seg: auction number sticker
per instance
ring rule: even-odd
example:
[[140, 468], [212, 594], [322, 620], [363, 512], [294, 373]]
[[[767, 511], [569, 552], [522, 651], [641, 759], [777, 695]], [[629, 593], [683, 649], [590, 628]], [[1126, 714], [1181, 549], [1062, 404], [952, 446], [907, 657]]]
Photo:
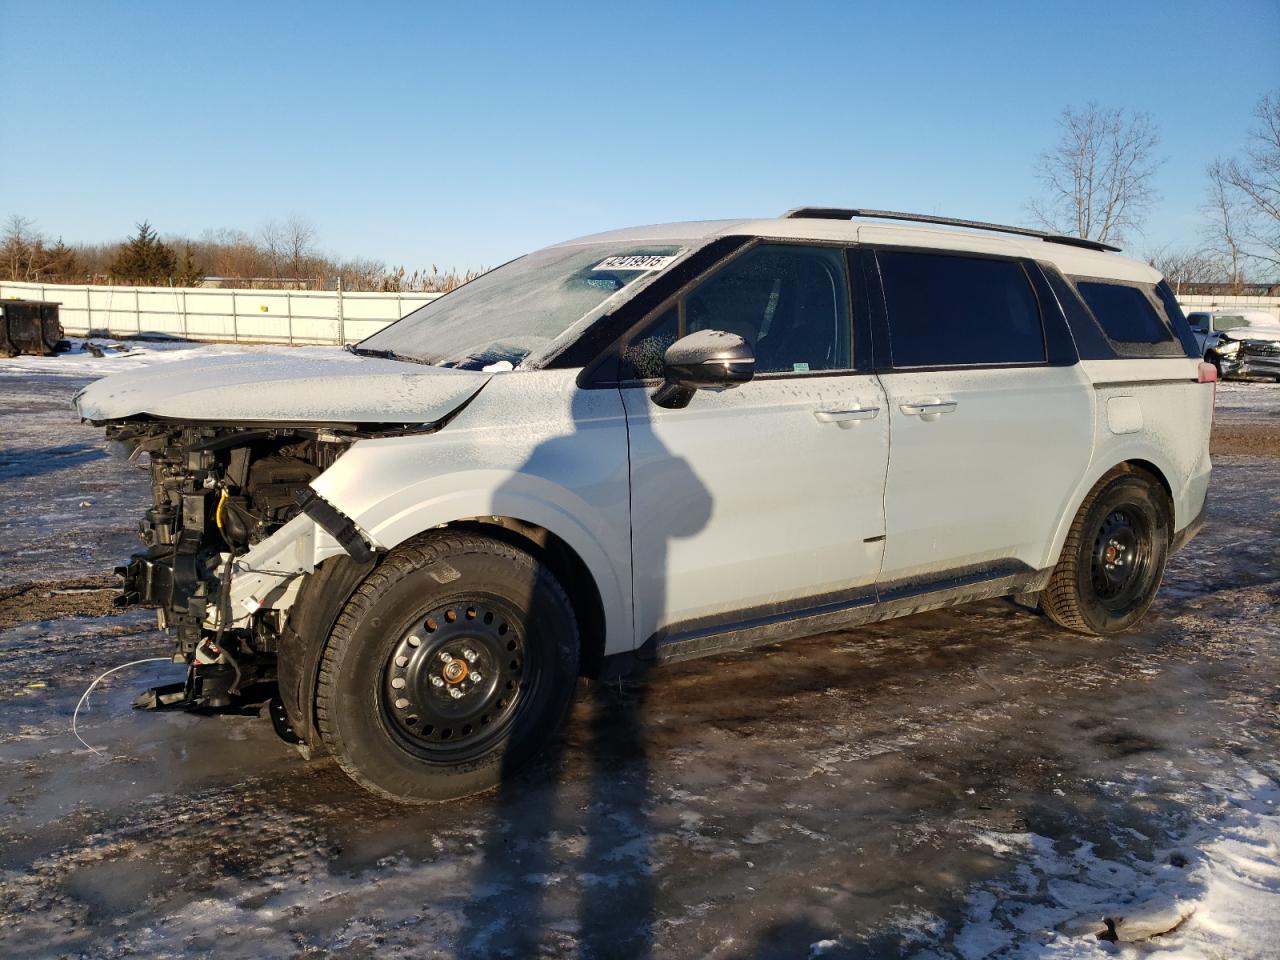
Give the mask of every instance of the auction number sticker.
[[598, 264], [592, 269], [602, 271], [650, 271], [663, 269], [677, 257], [673, 255], [629, 255], [610, 257]]

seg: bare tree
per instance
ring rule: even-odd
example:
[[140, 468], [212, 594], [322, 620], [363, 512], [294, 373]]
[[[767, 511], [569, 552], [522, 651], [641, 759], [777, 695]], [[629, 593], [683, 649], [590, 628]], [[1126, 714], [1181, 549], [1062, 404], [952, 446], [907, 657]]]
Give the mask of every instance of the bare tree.
[[1210, 167], [1211, 195], [1220, 188], [1228, 195], [1238, 211], [1236, 230], [1245, 258], [1266, 269], [1280, 268], [1280, 90], [1262, 97], [1255, 109], [1254, 116], [1259, 123], [1250, 133], [1244, 157], [1217, 161]]
[[280, 267], [285, 255], [287, 245], [285, 229], [275, 220], [267, 220], [260, 229], [259, 234], [263, 253], [265, 254], [272, 278], [278, 280], [280, 273]]
[[1147, 260], [1150, 265], [1159, 271], [1174, 290], [1175, 294], [1181, 294], [1183, 285], [1216, 284], [1228, 281], [1230, 267], [1227, 261], [1218, 251], [1210, 249], [1182, 250], [1165, 246], [1148, 255]]
[[1110, 243], [1122, 239], [1126, 231], [1139, 230], [1156, 195], [1151, 181], [1162, 162], [1155, 154], [1160, 139], [1150, 115], [1106, 108], [1092, 102], [1079, 111], [1066, 107], [1059, 120], [1061, 136], [1055, 147], [1040, 154], [1036, 174], [1044, 186], [1044, 195], [1028, 204], [1034, 217], [1048, 230]]
[[29, 279], [35, 249], [42, 241], [35, 229], [34, 221], [18, 214], [12, 214], [5, 221], [4, 232], [0, 240], [0, 272], [9, 280], [22, 280]]
[[1204, 211], [1210, 216], [1209, 235], [1215, 246], [1220, 250], [1229, 266], [1229, 281], [1238, 288], [1244, 281], [1242, 261], [1246, 255], [1239, 234], [1239, 225], [1244, 216], [1238, 197], [1238, 192], [1233, 186], [1225, 163], [1219, 159], [1210, 164], [1207, 171], [1210, 180], [1209, 199]]
[[285, 253], [292, 270], [292, 277], [296, 281], [302, 277], [304, 269], [308, 268], [315, 253], [315, 245], [316, 231], [312, 223], [297, 213], [291, 213], [285, 222], [283, 229]]

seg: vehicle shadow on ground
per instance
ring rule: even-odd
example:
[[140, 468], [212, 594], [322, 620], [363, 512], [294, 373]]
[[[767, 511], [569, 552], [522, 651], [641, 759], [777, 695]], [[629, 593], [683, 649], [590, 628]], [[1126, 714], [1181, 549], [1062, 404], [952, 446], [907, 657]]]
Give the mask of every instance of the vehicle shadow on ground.
[[[624, 680], [590, 682], [586, 692], [587, 729], [584, 741], [568, 747], [580, 753], [586, 776], [585, 809], [568, 809], [562, 791], [565, 740], [562, 736], [530, 775], [515, 772], [524, 758], [510, 755], [493, 811], [457, 951], [458, 957], [535, 956], [560, 937], [582, 957], [644, 958], [652, 955], [655, 917], [655, 871], [650, 813], [650, 781], [646, 734], [648, 693], [647, 666], [641, 662]], [[671, 499], [680, 501], [682, 525], [668, 526], [672, 536], [694, 536], [711, 518], [711, 495], [686, 461], [666, 451], [661, 472]], [[538, 445], [515, 475], [549, 475], [584, 455], [582, 432], [602, 423], [600, 413], [589, 411], [584, 391], [574, 391], [571, 412], [575, 431]], [[563, 830], [576, 828], [581, 834], [576, 864], [555, 863], [553, 850], [564, 843]], [[651, 450], [664, 451], [648, 416], [633, 412], [627, 427], [633, 437], [647, 432]], [[549, 904], [571, 894], [577, 888], [576, 924], [549, 925], [548, 918], [573, 912], [570, 904]], [[631, 484], [648, 483], [643, 466], [631, 465]], [[649, 609], [665, 610], [665, 596], [655, 596]], [[666, 569], [666, 544], [657, 557], [658, 568]], [[605, 428], [619, 430], [618, 411]]]
[[11, 481], [28, 479], [76, 467], [102, 459], [107, 456], [100, 442], [95, 440], [52, 447], [40, 447], [12, 450], [0, 456], [0, 481]]

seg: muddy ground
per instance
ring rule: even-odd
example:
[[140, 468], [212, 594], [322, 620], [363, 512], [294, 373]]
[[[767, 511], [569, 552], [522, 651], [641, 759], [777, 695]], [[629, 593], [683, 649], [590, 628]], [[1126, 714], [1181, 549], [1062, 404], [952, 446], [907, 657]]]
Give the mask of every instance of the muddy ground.
[[[95, 755], [70, 737], [70, 714], [89, 681], [111, 665], [170, 652], [147, 611], [112, 612], [104, 577], [133, 547], [132, 530], [147, 501], [139, 467], [104, 457], [95, 432], [73, 422], [66, 407], [81, 378], [0, 372], [0, 853], [0, 956], [432, 957], [1078, 957], [1176, 952], [1181, 956], [1277, 956], [1280, 893], [1280, 392], [1271, 387], [1226, 385], [1217, 411], [1215, 475], [1207, 530], [1171, 562], [1159, 601], [1140, 631], [1119, 638], [1084, 639], [1004, 600], [977, 604], [656, 671], [646, 683], [584, 689], [560, 749], [501, 792], [442, 807], [405, 809], [362, 795], [328, 760], [305, 762], [257, 717], [132, 712], [133, 694], [176, 673], [168, 663], [146, 663], [104, 680], [80, 726]], [[1117, 923], [1174, 902], [1171, 934], [1112, 944]]]

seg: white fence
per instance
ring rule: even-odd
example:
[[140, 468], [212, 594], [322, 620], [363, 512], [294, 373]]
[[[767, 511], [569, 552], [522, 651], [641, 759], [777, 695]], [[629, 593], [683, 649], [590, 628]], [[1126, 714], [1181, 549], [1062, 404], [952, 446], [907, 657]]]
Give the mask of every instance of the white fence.
[[[364, 292], [62, 285], [0, 281], [0, 299], [21, 298], [59, 302], [62, 326], [70, 334], [87, 334], [90, 330], [111, 336], [157, 334], [207, 341], [307, 344], [341, 344], [359, 341], [441, 294]], [[1204, 296], [1179, 296], [1183, 310], [1265, 310], [1280, 319], [1280, 297]]]
[[1185, 312], [1202, 311], [1200, 312], [1237, 310], [1266, 311], [1280, 321], [1280, 297], [1233, 296], [1229, 295], [1185, 295], [1177, 297]]
[[359, 341], [441, 294], [429, 293], [401, 293], [203, 288], [181, 288], [46, 284], [0, 281], [0, 299], [22, 298], [60, 302], [60, 318], [66, 333], [83, 335], [92, 332], [110, 336], [157, 334], [194, 340], [302, 344], [341, 344]]

